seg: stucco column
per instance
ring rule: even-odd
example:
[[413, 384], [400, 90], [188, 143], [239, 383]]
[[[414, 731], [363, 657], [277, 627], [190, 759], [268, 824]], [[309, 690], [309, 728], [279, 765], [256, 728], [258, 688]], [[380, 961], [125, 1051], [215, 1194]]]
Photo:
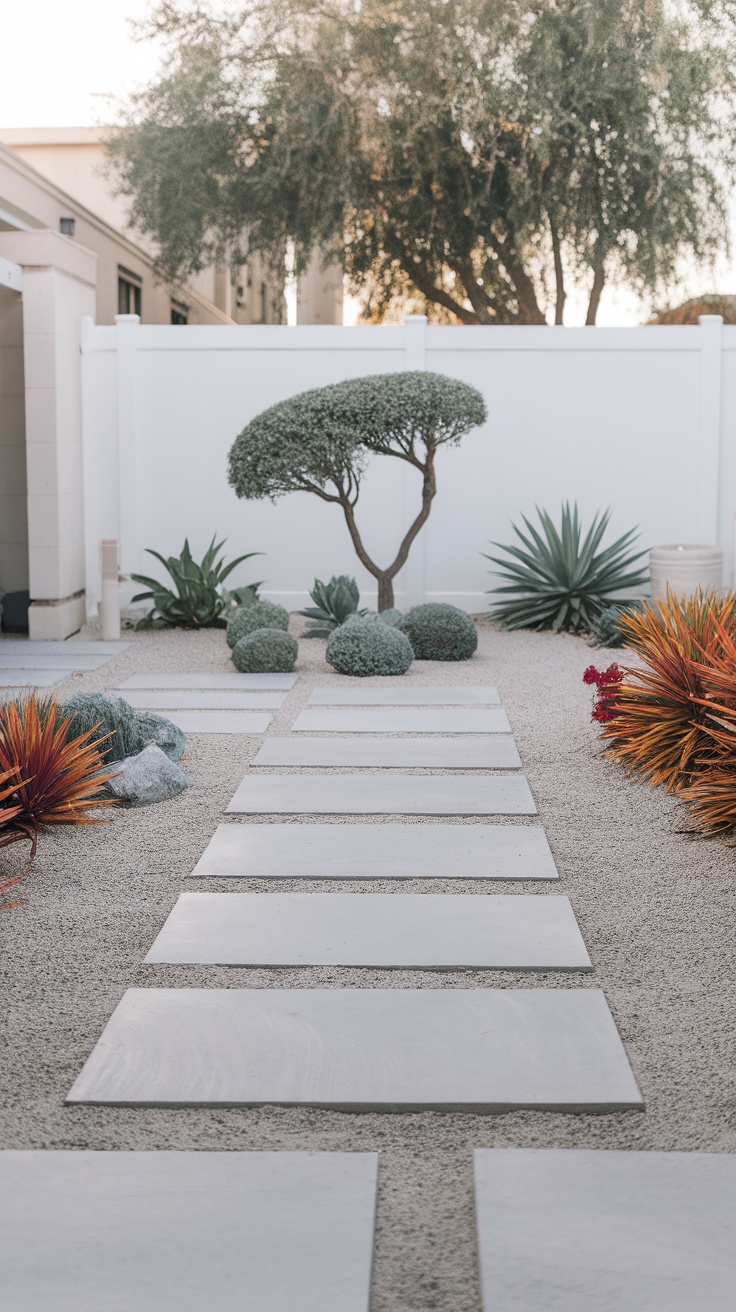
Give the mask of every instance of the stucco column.
[[83, 503], [80, 346], [82, 317], [95, 313], [96, 255], [71, 240], [50, 231], [0, 232], [0, 254], [23, 268], [23, 330], [30, 609], [29, 618], [30, 638], [61, 639], [78, 630], [85, 620], [84, 508]]

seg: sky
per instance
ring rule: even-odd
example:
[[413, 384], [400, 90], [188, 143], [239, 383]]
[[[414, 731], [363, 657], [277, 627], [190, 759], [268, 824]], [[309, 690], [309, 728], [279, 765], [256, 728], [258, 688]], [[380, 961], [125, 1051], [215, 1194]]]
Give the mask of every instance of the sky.
[[[94, 126], [114, 121], [114, 104], [151, 79], [159, 66], [156, 45], [134, 42], [128, 20], [141, 20], [154, 7], [150, 0], [18, 0], [3, 5], [3, 69], [0, 78], [0, 127]], [[601, 327], [642, 323], [648, 312], [627, 289], [605, 289], [598, 317]], [[683, 289], [684, 296], [715, 289], [723, 293], [736, 293], [736, 260], [723, 258], [714, 277], [694, 275]], [[584, 323], [584, 298], [571, 294], [566, 311], [566, 323]], [[354, 322], [358, 303], [347, 298], [345, 322]]]

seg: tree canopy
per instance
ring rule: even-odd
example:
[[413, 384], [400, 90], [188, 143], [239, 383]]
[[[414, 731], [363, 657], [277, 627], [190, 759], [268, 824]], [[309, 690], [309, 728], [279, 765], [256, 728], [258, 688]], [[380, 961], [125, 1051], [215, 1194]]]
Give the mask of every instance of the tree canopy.
[[706, 263], [724, 244], [734, 130], [731, 0], [683, 0], [675, 7], [653, 0], [360, 0], [245, 0], [237, 15], [216, 16], [198, 6], [182, 8], [166, 0], [146, 30], [163, 38], [168, 54], [160, 77], [132, 100], [126, 120], [109, 145], [122, 190], [132, 201], [132, 218], [160, 245], [160, 269], [169, 277], [188, 275], [216, 259], [232, 261], [257, 250], [282, 268], [286, 243], [293, 243], [298, 271], [304, 269], [315, 246], [342, 265], [370, 315], [378, 317], [398, 295], [416, 292], [433, 316], [466, 323], [561, 323], [568, 282], [586, 286], [591, 324], [607, 279], [655, 293], [676, 278], [683, 257]]
[[[239, 497], [247, 499], [277, 498], [292, 491], [307, 491], [342, 508], [359, 559], [379, 583], [379, 610], [393, 607], [392, 580], [407, 560], [411, 545], [428, 517], [436, 489], [434, 462], [438, 446], [457, 444], [463, 436], [486, 420], [486, 407], [480, 392], [464, 382], [431, 372], [411, 371], [352, 379], [305, 392], [274, 405], [253, 419], [236, 438], [229, 455], [229, 481]], [[354, 513], [367, 460], [371, 454], [392, 456], [407, 462], [422, 475], [422, 508], [404, 536], [393, 562], [383, 569], [370, 558], [362, 542]]]

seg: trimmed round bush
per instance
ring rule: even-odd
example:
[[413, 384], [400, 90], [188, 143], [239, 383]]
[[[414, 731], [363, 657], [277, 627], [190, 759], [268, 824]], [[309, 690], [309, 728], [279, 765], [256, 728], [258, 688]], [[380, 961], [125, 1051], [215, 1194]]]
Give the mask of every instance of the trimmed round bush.
[[298, 642], [281, 628], [267, 628], [259, 629], [240, 638], [236, 643], [232, 652], [232, 659], [237, 669], [242, 673], [277, 672], [289, 673], [293, 671], [298, 651]]
[[279, 605], [268, 601], [256, 601], [252, 606], [238, 607], [231, 613], [226, 625], [226, 640], [232, 649], [240, 639], [258, 630], [265, 629], [275, 629], [288, 631], [289, 621], [289, 612]]
[[413, 654], [410, 642], [397, 628], [380, 622], [377, 616], [352, 616], [329, 636], [326, 649], [326, 659], [339, 673], [361, 677], [375, 675], [384, 676], [405, 674], [412, 662]]
[[451, 605], [442, 603], [427, 603], [412, 608], [399, 622], [398, 627], [407, 636], [416, 659], [442, 661], [458, 661], [470, 659], [477, 647], [478, 639], [475, 623], [467, 613]]
[[79, 692], [63, 703], [61, 710], [64, 717], [73, 717], [67, 733], [68, 740], [93, 730], [91, 742], [96, 743], [99, 739], [106, 738], [99, 749], [104, 762], [119, 760], [137, 754], [153, 742], [173, 761], [178, 761], [184, 752], [186, 741], [184, 733], [165, 717], [146, 711], [135, 710], [121, 697], [102, 692], [92, 693]]

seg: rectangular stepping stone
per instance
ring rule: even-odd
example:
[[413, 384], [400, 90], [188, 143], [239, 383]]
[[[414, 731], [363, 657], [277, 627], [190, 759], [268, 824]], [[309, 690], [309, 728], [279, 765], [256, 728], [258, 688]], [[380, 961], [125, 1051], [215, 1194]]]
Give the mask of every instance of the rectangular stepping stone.
[[128, 989], [67, 1097], [67, 1103], [170, 1105], [304, 1105], [349, 1110], [446, 1109], [496, 1111], [524, 1108], [600, 1111], [642, 1107], [642, 1101], [604, 995], [600, 990], [360, 989]]
[[477, 1150], [474, 1158], [483, 1312], [657, 1312], [731, 1312], [736, 1304], [736, 1155], [687, 1152], [575, 1150]]
[[95, 670], [105, 665], [112, 658], [104, 654], [89, 655], [85, 654], [77, 654], [72, 648], [63, 653], [49, 655], [37, 653], [22, 654], [6, 653], [0, 648], [0, 670], [40, 670], [65, 671], [70, 669], [88, 671]]
[[155, 1151], [7, 1151], [0, 1153], [0, 1192], [7, 1201], [0, 1233], [1, 1304], [9, 1312], [243, 1312], [369, 1312], [378, 1156], [371, 1153], [323, 1152]]
[[309, 705], [380, 706], [439, 706], [462, 705], [488, 705], [499, 704], [499, 695], [495, 687], [412, 687], [408, 688], [384, 687], [358, 687], [348, 685], [340, 687], [317, 688], [309, 696]]
[[305, 767], [343, 767], [473, 769], [520, 769], [522, 764], [514, 740], [508, 735], [456, 738], [445, 737], [415, 739], [358, 737], [312, 738], [271, 737], [265, 741], [251, 762], [253, 766]]
[[70, 677], [72, 669], [60, 670], [28, 669], [30, 670], [0, 670], [0, 687], [12, 689], [41, 688], [49, 688]]
[[543, 828], [530, 826], [473, 824], [288, 824], [220, 824], [190, 877], [249, 877], [335, 879], [447, 878], [498, 879], [558, 879], [557, 870]]
[[282, 689], [287, 690], [293, 687], [299, 677], [295, 674], [263, 673], [249, 674], [221, 672], [173, 673], [162, 672], [137, 673], [118, 685], [119, 689], [199, 690], [204, 689], [218, 690], [249, 691]]
[[306, 709], [299, 714], [292, 728], [295, 732], [350, 733], [420, 733], [449, 734], [510, 733], [511, 729], [505, 712], [500, 709], [436, 709], [427, 707], [409, 708], [391, 709]]
[[269, 894], [182, 893], [146, 958], [147, 963], [188, 963], [257, 966], [299, 966], [322, 965], [438, 969], [464, 967], [543, 970], [592, 969], [572, 908], [566, 896], [548, 896], [310, 893]]
[[31, 640], [0, 637], [0, 651], [7, 653], [21, 652], [25, 655], [33, 653], [48, 655], [55, 655], [73, 652], [75, 656], [88, 655], [105, 655], [109, 658], [125, 651], [132, 645], [130, 641], [78, 641], [74, 639], [66, 640]]
[[235, 711], [166, 711], [165, 716], [186, 734], [264, 734], [274, 716], [267, 713], [254, 713]]
[[275, 774], [259, 775], [251, 773], [246, 776], [226, 809], [228, 813], [261, 814], [332, 814], [501, 815], [535, 815], [536, 808], [526, 779], [520, 776], [496, 777], [390, 775], [382, 774]]
[[126, 699], [132, 707], [139, 709], [150, 709], [164, 713], [172, 709], [225, 710], [243, 710], [278, 709], [286, 699], [287, 693], [271, 692], [256, 692], [179, 691], [136, 691], [132, 690], [126, 693]]

